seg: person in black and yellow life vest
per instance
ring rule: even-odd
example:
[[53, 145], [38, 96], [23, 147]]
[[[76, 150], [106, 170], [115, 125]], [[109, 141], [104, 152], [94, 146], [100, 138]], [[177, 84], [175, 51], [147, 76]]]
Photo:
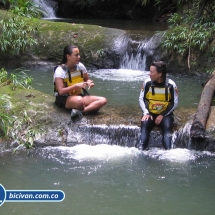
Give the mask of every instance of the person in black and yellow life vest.
[[151, 63], [150, 70], [150, 77], [146, 79], [143, 83], [140, 94], [139, 99], [139, 103], [143, 113], [141, 120], [141, 129], [140, 142], [142, 146], [142, 150], [145, 150], [148, 146], [149, 138], [151, 130], [155, 126], [160, 126], [162, 130], [163, 134], [162, 144], [165, 149], [171, 149], [172, 131], [174, 123], [174, 119], [173, 112], [177, 106], [178, 102], [178, 90], [176, 85], [174, 81], [166, 77], [166, 69], [167, 71], [166, 64], [162, 61], [155, 61]]
[[63, 107], [67, 109], [71, 109], [71, 117], [76, 117], [74, 116], [82, 115], [82, 113], [96, 112], [107, 103], [107, 99], [99, 96], [89, 95], [85, 89], [88, 87], [88, 89], [94, 86], [94, 82], [89, 79], [87, 71], [84, 65], [80, 61], [80, 54], [79, 50], [77, 46], [70, 45], [64, 48], [63, 57], [61, 64], [54, 68], [54, 74], [53, 78], [55, 95], [56, 97], [55, 104], [60, 107]]

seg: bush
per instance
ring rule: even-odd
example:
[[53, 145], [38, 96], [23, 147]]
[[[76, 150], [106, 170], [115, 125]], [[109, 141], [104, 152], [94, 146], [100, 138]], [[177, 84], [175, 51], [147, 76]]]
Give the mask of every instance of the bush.
[[30, 46], [34, 46], [32, 45], [37, 44], [37, 40], [33, 37], [38, 31], [39, 29], [38, 25], [29, 25], [26, 21], [19, 17], [13, 17], [8, 20], [3, 20], [0, 22], [3, 26], [3, 31], [1, 35], [0, 40], [1, 52], [5, 52], [9, 51], [12, 55], [18, 55], [26, 51], [26, 49]]
[[31, 18], [41, 18], [44, 14], [45, 12], [41, 10], [37, 4], [32, 0], [33, 1], [23, 0], [10, 0], [10, 9], [8, 10], [17, 15], [26, 17]]
[[[1, 94], [3, 95], [0, 95], [0, 136], [3, 136], [11, 140], [17, 141], [16, 142], [20, 145], [17, 147], [23, 146], [27, 146], [25, 147], [30, 148], [33, 146], [33, 142], [37, 135], [41, 134], [41, 129], [37, 128], [37, 126], [33, 126], [33, 124], [32, 120], [28, 115], [28, 113], [24, 110], [22, 110], [19, 114], [19, 116], [15, 116], [13, 112], [14, 107], [12, 105], [10, 96], [5, 94]], [[17, 86], [24, 88], [31, 88], [32, 78], [26, 75], [24, 71], [22, 70], [17, 72], [15, 69], [15, 73], [11, 73], [9, 76], [7, 72], [3, 67], [0, 71], [0, 88], [6, 85], [10, 85], [12, 86], [12, 90], [15, 90]]]

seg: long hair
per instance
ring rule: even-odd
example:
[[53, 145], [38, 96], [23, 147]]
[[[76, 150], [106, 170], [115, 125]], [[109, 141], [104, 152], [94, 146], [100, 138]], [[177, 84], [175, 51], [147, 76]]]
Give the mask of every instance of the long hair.
[[67, 54], [70, 55], [71, 55], [74, 48], [79, 48], [77, 46], [73, 45], [68, 45], [70, 46], [66, 46], [63, 51], [63, 56], [61, 64], [63, 64], [67, 63]]
[[164, 77], [166, 77], [167, 69], [166, 63], [163, 61], [153, 61], [151, 64], [151, 66], [155, 66], [158, 73], [162, 73], [162, 77], [166, 78]]

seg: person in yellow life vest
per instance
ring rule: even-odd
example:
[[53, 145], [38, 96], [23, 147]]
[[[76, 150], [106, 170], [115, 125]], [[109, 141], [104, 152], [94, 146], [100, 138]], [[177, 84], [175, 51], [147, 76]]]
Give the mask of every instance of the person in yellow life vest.
[[166, 77], [166, 70], [167, 72], [166, 64], [162, 61], [155, 61], [151, 63], [150, 70], [149, 78], [144, 81], [142, 86], [139, 98], [139, 103], [143, 113], [141, 120], [141, 130], [140, 141], [142, 150], [145, 150], [148, 146], [149, 138], [151, 130], [155, 126], [160, 126], [162, 130], [163, 134], [162, 144], [165, 149], [171, 149], [172, 131], [174, 123], [174, 119], [173, 112], [177, 106], [178, 102], [178, 90], [176, 85], [174, 81]]
[[94, 81], [90, 80], [86, 69], [84, 65], [80, 61], [80, 54], [79, 50], [77, 46], [70, 45], [65, 47], [63, 53], [63, 58], [61, 64], [54, 68], [54, 73], [53, 78], [55, 95], [56, 97], [55, 104], [59, 107], [63, 107], [67, 109], [71, 109], [71, 117], [79, 116], [83, 113], [96, 112], [107, 103], [107, 99], [104, 97], [89, 95], [85, 89], [86, 87], [90, 88], [94, 86]]

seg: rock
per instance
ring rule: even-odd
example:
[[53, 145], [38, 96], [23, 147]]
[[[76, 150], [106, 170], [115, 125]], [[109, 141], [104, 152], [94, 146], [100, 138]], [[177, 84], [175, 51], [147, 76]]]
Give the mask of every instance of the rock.
[[[55, 146], [72, 146], [84, 143], [93, 145], [102, 143], [109, 144], [115, 144], [129, 147], [134, 146], [138, 143], [140, 132], [140, 127], [141, 111], [138, 105], [133, 107], [125, 106], [112, 106], [108, 104], [101, 109], [98, 113], [94, 114], [86, 115], [82, 118], [78, 118], [71, 120], [69, 110], [58, 108], [54, 103], [55, 97], [32, 89], [20, 89], [18, 88], [13, 92], [10, 87], [11, 86], [1, 87], [1, 93], [10, 95], [13, 108], [14, 115], [19, 115], [21, 110], [25, 110], [31, 118], [32, 126], [39, 126], [44, 132], [34, 140], [34, 147]], [[193, 120], [195, 112], [195, 108], [183, 109], [185, 108], [179, 108], [174, 111], [175, 120], [175, 124], [173, 137], [174, 143], [174, 147], [189, 148], [189, 131], [190, 127], [189, 123]], [[215, 124], [214, 113], [215, 109], [213, 107], [207, 125], [207, 131], [210, 137], [210, 142], [207, 150], [214, 150], [214, 144], [215, 140], [214, 136]], [[152, 131], [150, 140], [149, 147], [162, 147], [161, 142], [162, 135], [159, 129], [156, 128]], [[11, 147], [15, 147], [17, 144], [11, 142]], [[0, 140], [1, 144], [5, 140]]]

